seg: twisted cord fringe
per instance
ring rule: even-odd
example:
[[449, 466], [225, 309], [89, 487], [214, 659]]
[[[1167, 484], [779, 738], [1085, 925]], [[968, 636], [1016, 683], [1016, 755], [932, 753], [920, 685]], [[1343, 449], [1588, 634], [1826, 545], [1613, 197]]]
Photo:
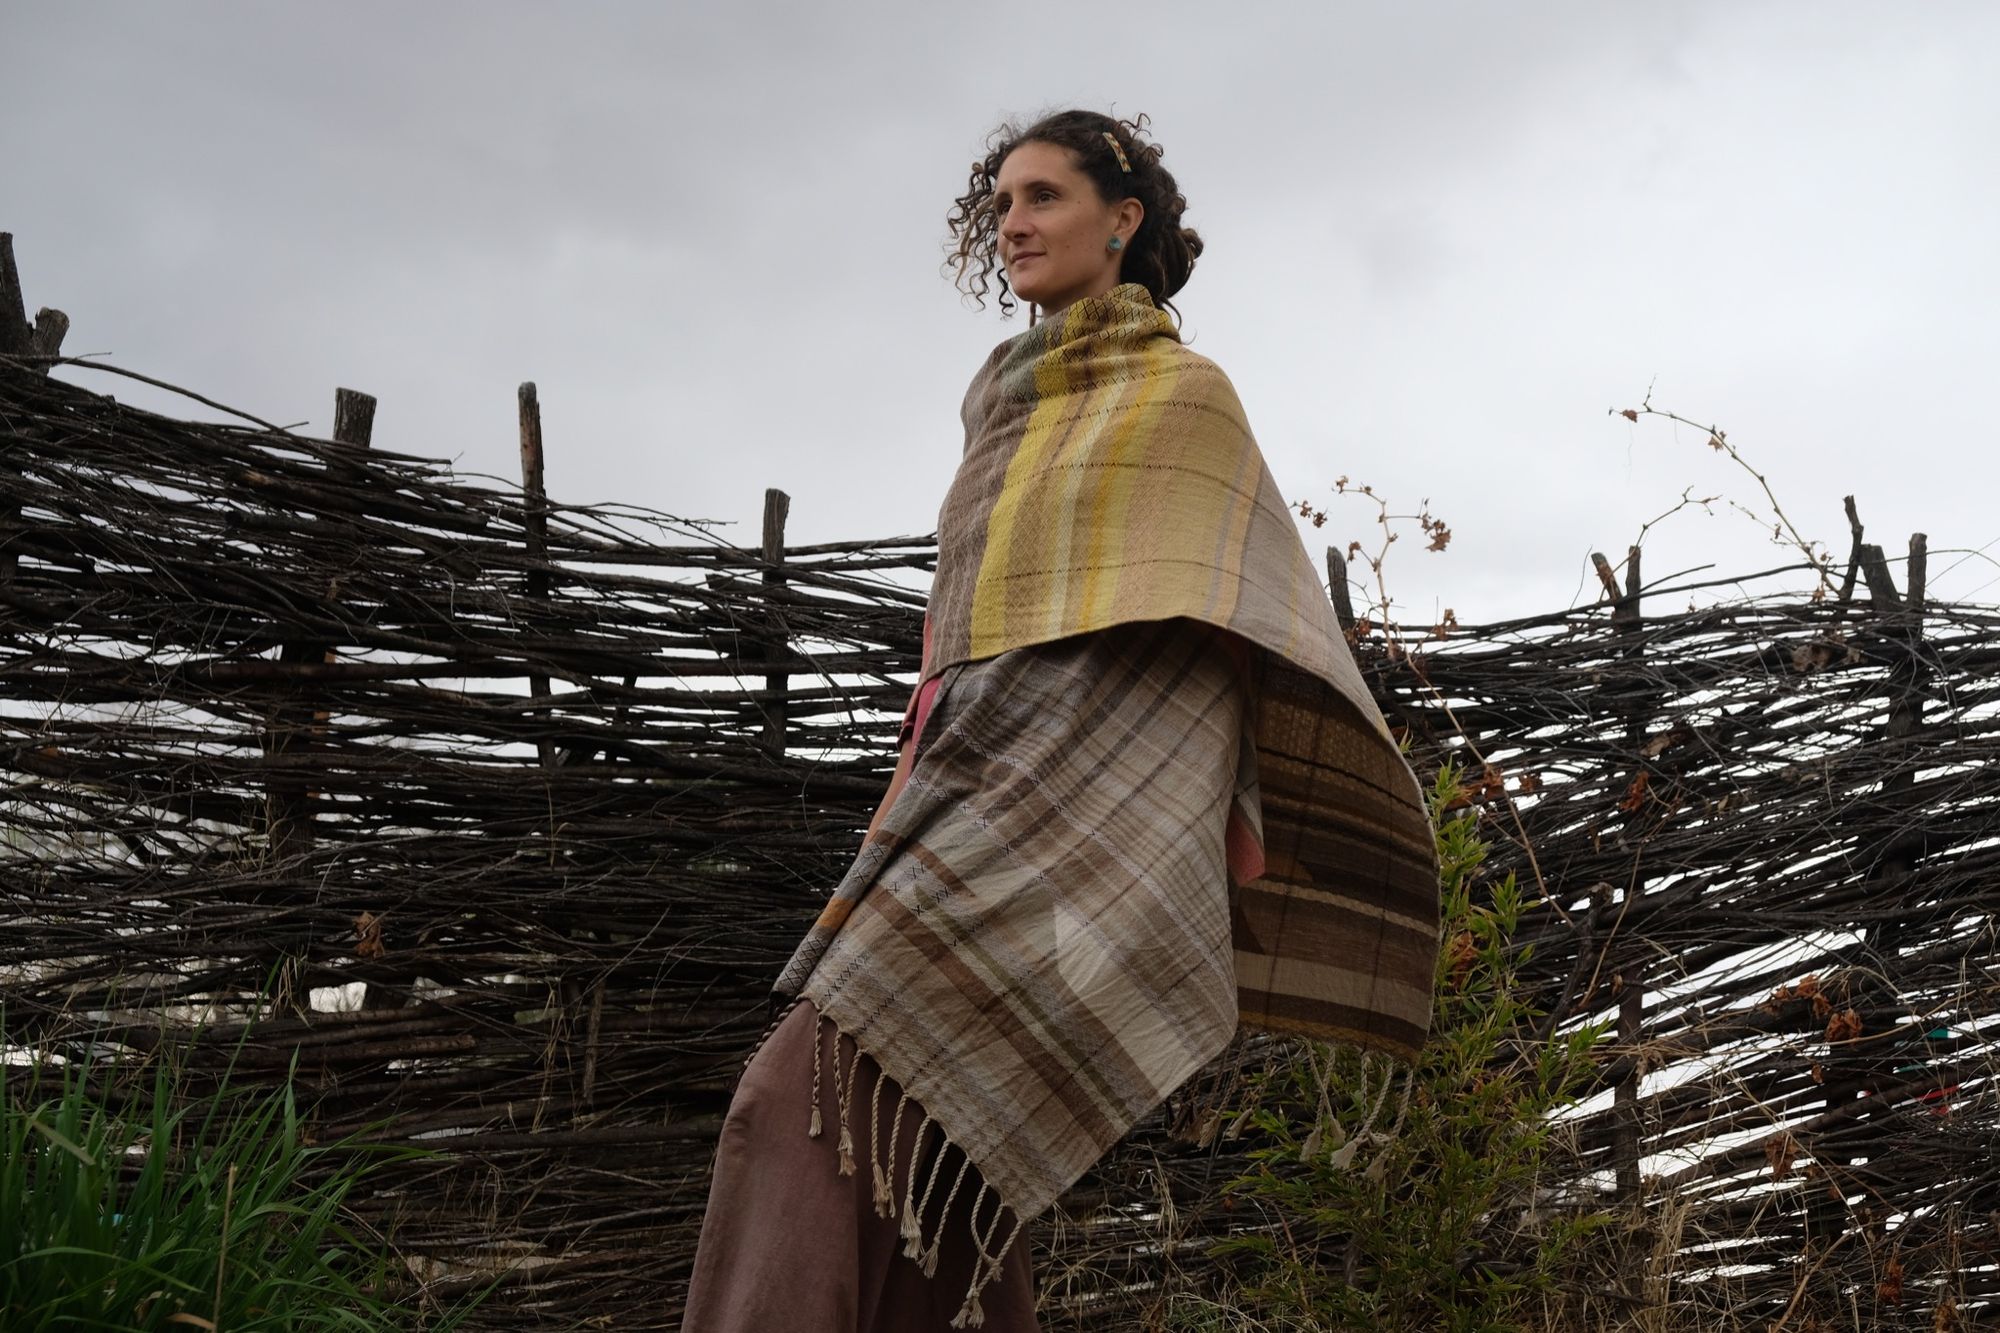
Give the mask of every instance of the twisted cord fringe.
[[[875, 1212], [884, 1219], [898, 1219], [903, 1256], [915, 1261], [925, 1276], [935, 1278], [948, 1218], [974, 1164], [961, 1150], [961, 1162], [950, 1188], [946, 1190], [928, 1246], [923, 1239], [927, 1215], [947, 1161], [950, 1137], [928, 1112], [923, 1111], [912, 1140], [908, 1172], [900, 1208], [895, 1197], [894, 1170], [901, 1125], [913, 1097], [903, 1088], [891, 1115], [886, 1142], [881, 1133], [881, 1100], [886, 1075], [877, 1063], [870, 1086], [867, 1152]], [[1025, 1224], [1019, 1216], [996, 1251], [992, 1244], [1009, 1209], [982, 1177], [970, 1208], [969, 1225], [974, 1252], [973, 1271], [965, 1300], [952, 1322], [952, 1328], [979, 1328], [985, 1323], [981, 1294], [997, 1276]], [[814, 1070], [809, 1137], [821, 1137], [824, 1128], [820, 1102], [823, 1080], [820, 1023], [834, 1026], [834, 1089], [839, 1125], [837, 1148], [839, 1174], [858, 1174], [852, 1120], [858, 1108], [855, 1085], [863, 1055], [858, 1045], [842, 1070], [841, 1033], [833, 1020], [819, 1014], [814, 1027]], [[937, 1154], [921, 1194], [916, 1190], [925, 1137], [934, 1125], [938, 1131]], [[980, 1215], [990, 1193], [995, 1206], [991, 1219], [982, 1229]]]

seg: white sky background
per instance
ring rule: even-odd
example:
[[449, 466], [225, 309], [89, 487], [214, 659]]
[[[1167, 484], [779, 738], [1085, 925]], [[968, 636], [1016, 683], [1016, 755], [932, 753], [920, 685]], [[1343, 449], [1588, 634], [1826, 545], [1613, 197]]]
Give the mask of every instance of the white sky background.
[[[963, 386], [990, 346], [1023, 325], [967, 309], [939, 271], [944, 213], [993, 125], [1066, 105], [1149, 113], [1209, 249], [1179, 302], [1193, 345], [1230, 371], [1283, 490], [1321, 504], [1344, 473], [1408, 510], [1426, 496], [1457, 536], [1441, 557], [1404, 538], [1389, 579], [1418, 619], [1449, 605], [1468, 623], [1589, 600], [1588, 551], [1620, 556], [1640, 525], [1690, 489], [1763, 503], [1754, 483], [1691, 431], [1606, 416], [1641, 399], [1726, 428], [1806, 533], [1846, 555], [1845, 493], [1893, 557], [1914, 529], [1930, 533], [1933, 595], [2000, 599], [1989, 389], [2000, 353], [2000, 8], [1988, 3], [1397, 3], [958, 5], [344, 3], [14, 5], [0, 15], [0, 229], [14, 231], [27, 299], [71, 314], [67, 352], [94, 352], [274, 420], [327, 428], [336, 383], [379, 395], [376, 445], [515, 478], [514, 386], [539, 383], [552, 495], [734, 521], [753, 545], [764, 486], [790, 490], [794, 542], [927, 532], [958, 457]], [[1707, 563], [1733, 575], [1785, 562], [1763, 532], [1720, 508], [1676, 517], [1647, 540], [1649, 577]], [[1310, 549], [1372, 532], [1372, 508], [1340, 500]], [[108, 377], [71, 372], [78, 381], [152, 407], [163, 400]]]

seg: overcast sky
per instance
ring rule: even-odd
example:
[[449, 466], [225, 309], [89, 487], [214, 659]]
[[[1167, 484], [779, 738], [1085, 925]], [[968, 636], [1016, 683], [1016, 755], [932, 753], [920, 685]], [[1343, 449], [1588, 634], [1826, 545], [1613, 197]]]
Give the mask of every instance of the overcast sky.
[[[1685, 490], [1764, 504], [1756, 484], [1689, 430], [1607, 415], [1642, 399], [1726, 429], [1804, 531], [1846, 554], [1845, 493], [1892, 555], [1923, 529], [1934, 553], [1935, 594], [2000, 598], [2000, 521], [1988, 393], [2000, 352], [2000, 4], [1680, 3], [892, 4], [343, 3], [12, 5], [0, 19], [0, 230], [13, 231], [28, 300], [72, 315], [66, 352], [95, 352], [270, 418], [326, 430], [336, 384], [379, 395], [376, 444], [517, 477], [514, 386], [539, 382], [553, 495], [739, 522], [751, 545], [765, 486], [789, 489], [797, 542], [927, 532], [961, 449], [958, 400], [982, 356], [1021, 323], [967, 308], [939, 271], [944, 213], [994, 124], [1067, 105], [1149, 114], [1209, 248], [1179, 302], [1191, 343], [1231, 373], [1283, 490], [1333, 509], [1311, 546], [1370, 533], [1372, 509], [1330, 494], [1336, 476], [1371, 483], [1404, 511], [1426, 497], [1456, 535], [1445, 555], [1398, 547], [1390, 584], [1421, 618], [1449, 605], [1467, 622], [1564, 605], [1582, 594], [1590, 549], [1614, 555]], [[1782, 562], [1767, 533], [1721, 505], [1667, 521], [1646, 542], [1649, 576], [1713, 562], [1728, 575]], [[153, 406], [130, 386], [76, 373], [71, 378]]]

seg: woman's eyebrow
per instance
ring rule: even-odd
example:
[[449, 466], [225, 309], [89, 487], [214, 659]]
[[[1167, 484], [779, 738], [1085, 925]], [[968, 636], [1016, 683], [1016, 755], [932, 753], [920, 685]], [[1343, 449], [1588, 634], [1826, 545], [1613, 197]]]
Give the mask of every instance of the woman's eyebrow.
[[[1035, 179], [1021, 183], [1018, 188], [1023, 192], [1028, 192], [1040, 189], [1048, 189], [1053, 191], [1060, 192], [1060, 187], [1052, 181], [1041, 179]], [[1015, 192], [1010, 189], [998, 189], [995, 196], [1004, 196]]]

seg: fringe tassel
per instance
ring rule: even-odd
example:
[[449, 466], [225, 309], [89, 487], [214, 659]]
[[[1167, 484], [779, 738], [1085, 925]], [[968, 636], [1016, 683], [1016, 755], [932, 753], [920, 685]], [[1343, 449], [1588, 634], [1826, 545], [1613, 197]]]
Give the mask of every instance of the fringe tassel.
[[745, 1071], [766, 1042], [789, 1015], [802, 1001], [803, 997], [794, 996], [773, 1016], [762, 1033], [746, 1055], [738, 1071], [738, 1078]]
[[1318, 1043], [1307, 1042], [1302, 1050], [1313, 1086], [1316, 1102], [1313, 1126], [1300, 1145], [1300, 1160], [1309, 1162], [1318, 1156], [1324, 1144], [1327, 1127], [1331, 1127], [1335, 1140], [1333, 1147], [1338, 1150], [1346, 1140], [1335, 1116], [1330, 1101], [1330, 1085], [1334, 1069], [1334, 1056], [1330, 1049], [1324, 1051], [1327, 1063], [1323, 1072], [1317, 1056], [1323, 1051]]
[[850, 1060], [847, 1074], [844, 1080], [840, 1072], [841, 1050], [837, 1033], [834, 1072], [838, 1115], [840, 1122], [837, 1147], [839, 1161], [838, 1170], [840, 1175], [855, 1175], [856, 1169], [850, 1110], [854, 1073], [860, 1054], [858, 1047]]
[[1018, 1216], [1014, 1226], [998, 1250], [989, 1251], [992, 1237], [996, 1233], [1007, 1208], [997, 1198], [995, 1215], [983, 1238], [978, 1233], [976, 1203], [973, 1211], [972, 1226], [977, 1253], [973, 1278], [965, 1302], [951, 1323], [953, 1328], [976, 1328], [983, 1325], [984, 1316], [980, 1298], [982, 1290], [998, 1275], [1007, 1254], [1017, 1240], [1024, 1223]]
[[[868, 1152], [871, 1170], [871, 1197], [877, 1215], [886, 1219], [894, 1214], [888, 1178], [883, 1169], [883, 1155], [879, 1150], [879, 1112], [884, 1080], [878, 1064], [872, 1081]], [[857, 1063], [861, 1056], [857, 1050]]]
[[1402, 1089], [1396, 1118], [1385, 1134], [1379, 1136], [1382, 1144], [1363, 1172], [1364, 1179], [1372, 1182], [1379, 1181], [1386, 1170], [1386, 1157], [1397, 1140], [1406, 1121], [1415, 1083], [1415, 1070], [1407, 1069], [1402, 1072]]
[[[821, 1106], [822, 1026], [827, 1021], [822, 1014], [815, 1018], [813, 1057], [813, 1075], [811, 1099], [811, 1111], [808, 1133], [811, 1138], [819, 1138], [823, 1131], [823, 1124]], [[836, 1043], [839, 1038], [836, 1031]]]
[[[1362, 1119], [1350, 1134], [1344, 1129], [1331, 1104], [1331, 1088], [1335, 1065], [1335, 1052], [1312, 1042], [1302, 1049], [1317, 1102], [1315, 1122], [1300, 1144], [1300, 1159], [1310, 1161], [1324, 1154], [1327, 1167], [1340, 1171], [1350, 1167], [1363, 1147], [1375, 1148], [1363, 1175], [1372, 1180], [1380, 1178], [1389, 1147], [1398, 1138], [1406, 1121], [1415, 1083], [1414, 1071], [1400, 1066], [1391, 1057], [1362, 1053], [1357, 1104], [1366, 1109]], [[1401, 1084], [1393, 1122], [1378, 1130], [1392, 1095]]]
[[[940, 1125], [940, 1142], [929, 1180], [917, 1205], [906, 1217], [905, 1229], [910, 1238], [904, 1249], [905, 1255], [921, 1264], [926, 1251], [922, 1241], [921, 1231], [923, 1215], [927, 1210], [947, 1158], [948, 1142]], [[914, 1183], [916, 1157], [913, 1153], [912, 1188]]]
[[[901, 1122], [910, 1097], [906, 1089], [900, 1095], [892, 1118], [884, 1151], [878, 1155], [875, 1171], [877, 1196], [876, 1201], [879, 1215], [887, 1219], [894, 1219], [898, 1212], [893, 1189], [893, 1174]], [[877, 1075], [879, 1087], [882, 1076], [878, 1066]], [[871, 1153], [875, 1151], [871, 1141]]]
[[[1386, 1060], [1379, 1062], [1386, 1067], [1383, 1072], [1383, 1081], [1365, 1120], [1352, 1137], [1356, 1140], [1364, 1139], [1369, 1134], [1380, 1115], [1394, 1082], [1395, 1067]], [[1370, 1056], [1363, 1059], [1363, 1080], [1364, 1096], [1374, 1058]]]
[[950, 1190], [946, 1196], [936, 1231], [931, 1244], [919, 1259], [919, 1266], [927, 1277], [935, 1276], [941, 1244], [945, 1228], [945, 1221], [949, 1216], [951, 1207], [971, 1166], [970, 1158], [966, 1158]]
[[[986, 1282], [987, 1254], [979, 1229], [979, 1213], [990, 1187], [982, 1182], [970, 1209], [969, 1228], [974, 1249], [973, 1271], [965, 1301], [951, 1322], [952, 1328], [981, 1327], [984, 1317], [979, 1295]], [[998, 1226], [1000, 1210], [996, 1203], [995, 1219], [988, 1231], [988, 1238]]]
[[[962, 1152], [961, 1165], [944, 1197], [928, 1247], [924, 1243], [924, 1222], [948, 1159], [949, 1140], [940, 1125], [936, 1158], [920, 1196], [916, 1188], [926, 1134], [937, 1121], [924, 1111], [914, 1133], [901, 1206], [896, 1205], [894, 1173], [902, 1123], [912, 1096], [903, 1089], [892, 1112], [886, 1142], [881, 1135], [881, 1102], [885, 1075], [877, 1064], [869, 1087], [868, 1145], [873, 1199], [878, 1216], [897, 1220], [903, 1255], [913, 1260], [927, 1279], [936, 1277], [946, 1225], [973, 1165]], [[965, 1299], [950, 1325], [953, 1329], [982, 1328], [985, 1320], [981, 1295], [997, 1276], [1025, 1225], [1019, 1217], [997, 1250], [992, 1245], [1009, 1208], [982, 1178], [969, 1210], [969, 1229], [974, 1250], [973, 1269]], [[842, 1070], [841, 1033], [834, 1024], [834, 1094], [840, 1123], [837, 1149], [840, 1175], [858, 1174], [852, 1125], [857, 1109], [855, 1083], [863, 1055], [858, 1046]], [[821, 1015], [815, 1020], [812, 1107], [809, 1136], [816, 1138], [823, 1134], [821, 1024], [833, 1021]], [[991, 1193], [995, 1205], [991, 1221], [982, 1228], [980, 1215]], [[1386, 1084], [1374, 1111], [1379, 1113], [1388, 1091]]]
[[[991, 1187], [982, 1180], [969, 1211], [969, 1228], [976, 1255], [984, 1257], [979, 1225], [979, 1214]], [[989, 1236], [992, 1230], [997, 1228], [998, 1216], [997, 1210], [994, 1225], [988, 1228]], [[975, 1266], [975, 1276], [979, 1269]]]
[[[903, 1255], [914, 1260], [922, 1254], [920, 1206], [917, 1202], [916, 1185], [924, 1135], [932, 1122], [927, 1112], [921, 1120], [914, 1136], [901, 1218], [900, 1234], [904, 1242]], [[933, 1186], [943, 1158], [942, 1143], [940, 1143], [939, 1159], [933, 1170], [931, 1182]], [[928, 1189], [923, 1196], [924, 1202], [928, 1202], [929, 1194]]]

